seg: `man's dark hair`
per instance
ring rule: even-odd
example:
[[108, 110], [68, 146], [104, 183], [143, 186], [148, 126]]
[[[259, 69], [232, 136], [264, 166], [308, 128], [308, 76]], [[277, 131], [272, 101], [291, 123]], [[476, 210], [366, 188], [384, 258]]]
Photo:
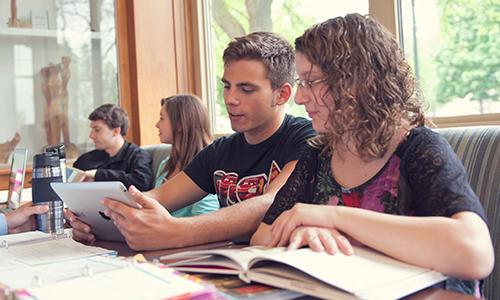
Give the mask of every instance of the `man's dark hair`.
[[95, 121], [102, 120], [110, 129], [119, 128], [121, 129], [121, 135], [124, 136], [126, 135], [129, 125], [128, 114], [124, 110], [117, 106], [112, 104], [103, 104], [97, 108], [89, 115], [88, 119], [91, 121]]
[[227, 48], [224, 50], [223, 59], [225, 67], [232, 62], [244, 59], [261, 61], [264, 65], [267, 71], [267, 78], [271, 81], [271, 85], [274, 90], [278, 88], [287, 82], [293, 85], [293, 79], [295, 71], [294, 66], [294, 54], [292, 46], [285, 40], [273, 33], [267, 32], [255, 32], [250, 34], [236, 38], [228, 44]]

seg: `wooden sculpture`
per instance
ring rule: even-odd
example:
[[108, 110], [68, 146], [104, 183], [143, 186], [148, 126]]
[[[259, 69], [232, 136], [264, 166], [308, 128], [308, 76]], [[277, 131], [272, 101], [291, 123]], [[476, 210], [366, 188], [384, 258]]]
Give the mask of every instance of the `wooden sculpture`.
[[20, 22], [17, 18], [17, 9], [16, 0], [11, 0], [10, 9], [11, 7], [11, 16], [8, 23], [9, 27], [20, 27]]
[[68, 83], [71, 76], [69, 65], [72, 60], [67, 56], [62, 56], [59, 64], [51, 64], [41, 69], [40, 73], [42, 78], [41, 83], [42, 92], [46, 100], [44, 119], [44, 126], [47, 137], [47, 141], [48, 145], [52, 145], [60, 143], [61, 133], [65, 144], [68, 157], [78, 156], [78, 151], [76, 146], [70, 142], [70, 138], [68, 116]]

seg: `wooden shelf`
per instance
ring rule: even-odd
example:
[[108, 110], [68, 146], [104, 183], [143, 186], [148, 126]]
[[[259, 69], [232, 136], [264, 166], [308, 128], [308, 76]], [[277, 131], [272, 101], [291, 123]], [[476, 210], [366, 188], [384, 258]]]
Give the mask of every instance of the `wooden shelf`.
[[8, 28], [0, 28], [0, 36], [22, 37], [39, 38], [49, 38], [68, 37], [70, 38], [75, 36], [80, 37], [88, 35], [93, 39], [101, 39], [101, 32], [79, 31], [66, 31], [46, 29], [21, 28]]

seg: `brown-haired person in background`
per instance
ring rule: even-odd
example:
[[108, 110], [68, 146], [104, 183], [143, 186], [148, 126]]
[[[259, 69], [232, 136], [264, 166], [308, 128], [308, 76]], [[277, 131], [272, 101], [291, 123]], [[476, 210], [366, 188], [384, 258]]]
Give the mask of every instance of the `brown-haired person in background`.
[[136, 145], [125, 141], [124, 136], [126, 135], [129, 125], [128, 115], [124, 110], [117, 106], [112, 104], [103, 104], [94, 110], [89, 116], [91, 130], [89, 137], [93, 140], [96, 149], [83, 154], [74, 162], [73, 167], [86, 171], [86, 181], [121, 181], [127, 188], [132, 185], [141, 191], [151, 190], [153, 181], [152, 166], [152, 158], [147, 152]]
[[353, 253], [349, 238], [405, 262], [430, 268], [461, 280], [451, 278], [446, 281], [446, 288], [472, 294], [479, 295], [478, 279], [485, 277], [491, 272], [494, 260], [492, 244], [482, 207], [468, 182], [464, 168], [444, 137], [424, 126], [424, 116], [420, 102], [415, 95], [416, 83], [396, 41], [390, 33], [371, 17], [351, 14], [322, 22], [312, 27], [296, 40], [296, 66], [299, 86], [295, 98], [296, 103], [304, 105], [319, 135], [301, 157], [288, 181], [280, 191], [252, 239], [252, 244], [297, 248], [305, 245], [317, 251]]
[[[258, 226], [276, 193], [294, 169], [297, 159], [307, 144], [307, 140], [315, 135], [310, 121], [284, 114], [284, 106], [291, 96], [294, 72], [294, 57], [291, 45], [273, 33], [257, 32], [233, 40], [224, 51], [224, 72], [222, 79], [224, 86], [224, 100], [234, 134], [218, 139], [203, 149], [183, 170], [158, 188], [143, 194], [132, 188], [128, 191], [143, 208], [133, 209], [116, 201], [106, 199], [103, 204], [109, 208], [104, 212], [111, 217], [126, 239], [129, 246], [134, 249], [156, 249], [186, 246], [239, 238], [249, 238]], [[173, 218], [170, 213], [200, 200], [208, 194], [217, 194], [221, 209], [214, 212], [188, 218]], [[76, 240], [90, 241], [94, 239], [89, 227], [73, 218], [71, 222]]]
[[[159, 188], [164, 183], [182, 171], [195, 156], [199, 152], [209, 144], [211, 143], [210, 125], [208, 113], [202, 103], [201, 99], [193, 95], [175, 95], [161, 100], [160, 120], [155, 124], [159, 131], [160, 142], [172, 145], [170, 156], [161, 162], [156, 175], [155, 188]], [[185, 217], [199, 215], [219, 209], [219, 203], [217, 197], [213, 194], [209, 194], [195, 203], [172, 212], [171, 215], [175, 217]]]

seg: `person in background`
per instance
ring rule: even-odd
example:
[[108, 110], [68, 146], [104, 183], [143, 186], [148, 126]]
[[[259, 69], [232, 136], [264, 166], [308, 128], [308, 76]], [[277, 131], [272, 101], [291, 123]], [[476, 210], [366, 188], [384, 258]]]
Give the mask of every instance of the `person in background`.
[[480, 296], [479, 279], [486, 277], [492, 271], [494, 259], [493, 247], [481, 204], [469, 185], [465, 169], [443, 136], [423, 126], [425, 119], [420, 100], [416, 96], [416, 83], [395, 38], [372, 17], [350, 14], [314, 25], [295, 41], [297, 80], [299, 84], [295, 100], [297, 104], [304, 105], [319, 135], [302, 155], [293, 173], [278, 194], [251, 241], [252, 245], [287, 246], [291, 249], [307, 246], [316, 251], [353, 253], [352, 243], [360, 243], [403, 261], [442, 272], [451, 277], [444, 283], [447, 289]]
[[[155, 124], [159, 131], [160, 142], [172, 145], [170, 156], [161, 162], [156, 175], [155, 188], [159, 188], [163, 183], [172, 178], [184, 169], [195, 156], [199, 152], [211, 142], [210, 126], [208, 114], [200, 99], [192, 95], [176, 95], [161, 100], [160, 120]], [[209, 194], [201, 200], [193, 204], [172, 212], [171, 215], [175, 217], [183, 217], [199, 215], [219, 209], [219, 203], [217, 198], [214, 194]]]
[[48, 211], [48, 205], [39, 205], [33, 206], [32, 203], [27, 203], [22, 205], [18, 208], [16, 210], [4, 213], [0, 213], [0, 235], [4, 235], [10, 233], [16, 233], [28, 231], [36, 229], [35, 219], [32, 217], [37, 214], [42, 214]]
[[151, 190], [153, 182], [152, 159], [148, 152], [140, 148], [136, 145], [125, 141], [124, 136], [126, 135], [129, 125], [128, 115], [124, 110], [117, 106], [112, 104], [104, 104], [95, 109], [89, 116], [91, 131], [89, 137], [93, 140], [96, 149], [83, 154], [74, 162], [73, 167], [86, 171], [86, 181], [121, 181], [127, 188], [132, 185], [141, 191]]
[[[200, 151], [185, 168], [158, 188], [143, 194], [132, 187], [128, 191], [143, 208], [134, 209], [110, 199], [104, 199], [103, 203], [108, 209], [104, 212], [111, 217], [131, 248], [137, 250], [173, 248], [225, 240], [248, 240], [259, 224], [273, 200], [276, 193], [294, 169], [297, 159], [307, 144], [306, 140], [316, 135], [309, 120], [284, 114], [284, 107], [291, 96], [294, 72], [294, 58], [292, 46], [274, 33], [256, 32], [232, 40], [224, 52], [224, 73], [222, 77], [224, 88], [224, 100], [234, 134], [220, 138]], [[217, 194], [221, 209], [207, 214], [184, 218], [173, 218], [170, 213], [204, 198], [208, 194]], [[75, 217], [70, 217], [74, 239], [82, 241], [93, 242], [95, 238], [90, 228]]]

